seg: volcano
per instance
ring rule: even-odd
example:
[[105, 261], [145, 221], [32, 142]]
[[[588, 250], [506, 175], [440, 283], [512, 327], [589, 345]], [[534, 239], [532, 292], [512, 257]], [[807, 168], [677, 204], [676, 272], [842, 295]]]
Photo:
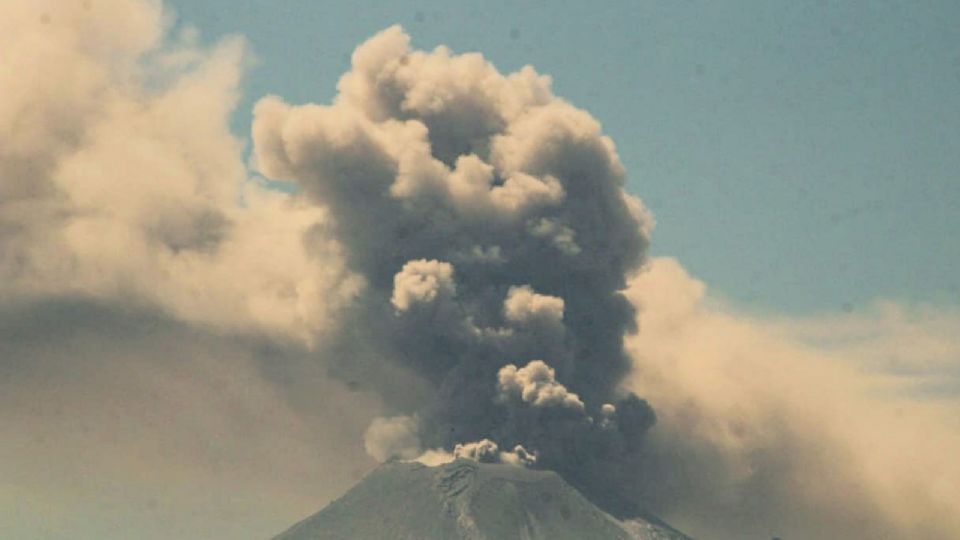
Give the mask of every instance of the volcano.
[[412, 462], [391, 462], [380, 466], [338, 500], [279, 535], [274, 540], [642, 540], [691, 540], [686, 536], [654, 518], [619, 520], [600, 510], [554, 472], [528, 469], [514, 465], [481, 463], [465, 459], [458, 459], [450, 463], [434, 467]]

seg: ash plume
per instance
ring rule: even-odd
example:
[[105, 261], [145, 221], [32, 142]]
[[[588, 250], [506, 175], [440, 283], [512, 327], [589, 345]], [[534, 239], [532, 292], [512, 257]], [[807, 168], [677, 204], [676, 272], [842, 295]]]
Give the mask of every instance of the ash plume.
[[[464, 452], [473, 441], [486, 441], [484, 448], [523, 448], [537, 455], [536, 466], [556, 470], [611, 513], [633, 512], [634, 498], [620, 471], [635, 467], [654, 413], [644, 400], [620, 388], [631, 364], [623, 348], [624, 336], [635, 330], [635, 311], [621, 292], [644, 259], [651, 220], [640, 202], [624, 191], [625, 173], [613, 145], [590, 115], [551, 94], [551, 80], [528, 67], [504, 76], [479, 54], [454, 54], [442, 46], [428, 52], [411, 49], [409, 37], [396, 25], [376, 35], [356, 50], [332, 104], [292, 106], [273, 96], [259, 101], [253, 127], [256, 167], [269, 178], [295, 180], [306, 197], [330, 213], [327, 233], [341, 245], [348, 269], [366, 283], [344, 315], [340, 327], [321, 346], [331, 357], [331, 371], [358, 387], [378, 392], [399, 417], [379, 421], [368, 433], [368, 447], [377, 458], [409, 457], [411, 447]], [[415, 391], [400, 387], [381, 367], [386, 365], [401, 367], [427, 382]], [[418, 444], [410, 443], [413, 428]]]
[[[960, 316], [956, 306], [880, 300], [847, 313], [798, 315], [746, 312], [671, 258], [648, 258], [620, 298], [621, 276], [640, 264], [652, 220], [619, 186], [624, 173], [591, 117], [552, 96], [548, 80], [527, 68], [503, 77], [477, 55], [413, 52], [395, 28], [363, 46], [333, 105], [293, 108], [274, 98], [261, 103], [256, 141], [261, 170], [301, 183], [291, 194], [249, 175], [243, 144], [232, 132], [249, 57], [243, 36], [212, 37], [188, 28], [160, 0], [5, 0], [0, 7], [0, 74], [0, 424], [2, 538], [71, 539], [264, 538], [355, 486], [377, 457], [440, 464], [456, 456], [558, 470], [605, 507], [630, 511], [631, 501], [696, 537], [730, 540], [749, 538], [960, 538], [960, 432], [957, 428]], [[631, 389], [654, 405], [659, 423], [642, 400], [617, 388]], [[631, 333], [632, 305], [643, 331]], [[566, 408], [545, 397], [568, 396]], [[632, 374], [620, 346], [624, 336]]]

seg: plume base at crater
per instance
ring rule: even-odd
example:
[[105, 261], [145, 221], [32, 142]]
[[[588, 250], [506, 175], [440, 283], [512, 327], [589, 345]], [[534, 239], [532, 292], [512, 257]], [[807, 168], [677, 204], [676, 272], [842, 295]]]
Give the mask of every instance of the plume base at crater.
[[343, 496], [316, 514], [302, 521], [273, 540], [575, 540], [690, 540], [686, 536], [663, 524], [642, 519], [618, 520], [597, 508], [555, 473], [510, 465], [478, 463], [467, 459], [459, 459], [435, 468], [413, 462], [389, 462], [379, 467]]

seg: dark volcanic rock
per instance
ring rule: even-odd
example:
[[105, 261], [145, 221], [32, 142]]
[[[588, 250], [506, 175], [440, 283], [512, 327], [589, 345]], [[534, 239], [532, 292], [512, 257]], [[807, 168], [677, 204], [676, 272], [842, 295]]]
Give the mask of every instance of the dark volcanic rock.
[[395, 462], [381, 466], [343, 496], [324, 509], [278, 536], [274, 540], [641, 540], [682, 540], [686, 537], [664, 525], [641, 520], [619, 521], [600, 510], [553, 472], [532, 470], [510, 465], [484, 464], [461, 459], [442, 466], [430, 467], [417, 463]]

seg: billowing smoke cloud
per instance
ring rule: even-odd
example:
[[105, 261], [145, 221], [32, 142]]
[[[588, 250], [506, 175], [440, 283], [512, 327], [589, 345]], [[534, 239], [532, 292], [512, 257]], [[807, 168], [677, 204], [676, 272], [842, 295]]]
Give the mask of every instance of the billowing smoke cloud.
[[584, 404], [580, 398], [555, 380], [555, 371], [541, 360], [535, 360], [520, 369], [511, 364], [500, 369], [498, 373], [498, 381], [499, 399], [504, 402], [516, 400], [534, 407], [548, 408], [553, 407], [563, 407], [583, 412]]
[[536, 463], [537, 455], [528, 451], [521, 445], [516, 445], [512, 451], [502, 451], [496, 443], [490, 439], [456, 444], [452, 451], [441, 448], [422, 449], [418, 433], [420, 432], [419, 419], [411, 416], [399, 416], [395, 417], [380, 417], [373, 420], [364, 435], [365, 449], [370, 456], [382, 462], [395, 460], [416, 461], [432, 466], [448, 463], [456, 459], [467, 459], [484, 463], [502, 463], [531, 468]]
[[453, 450], [452, 457], [457, 458], [471, 459], [483, 463], [505, 463], [529, 467], [536, 464], [536, 455], [529, 452], [520, 445], [515, 446], [513, 452], [501, 451], [496, 443], [488, 439], [484, 439], [478, 442], [457, 444]]
[[[227, 329], [260, 330], [296, 337], [314, 336], [333, 319], [337, 307], [363, 284], [344, 270], [335, 241], [318, 233], [329, 219], [324, 211], [247, 181], [239, 144], [229, 132], [228, 119], [236, 101], [244, 51], [242, 39], [226, 39], [209, 51], [198, 46], [195, 33], [187, 32], [170, 44], [163, 41], [163, 13], [157, 2], [110, 0], [94, 3], [16, 0], [4, 3], [0, 48], [5, 50], [0, 84], [5, 90], [0, 108], [0, 295], [79, 294], [105, 299], [120, 298], [156, 306], [178, 317]], [[304, 234], [314, 238], [309, 251], [302, 248]]]
[[372, 463], [362, 455], [362, 432], [378, 407], [376, 400], [326, 376], [307, 347], [333, 323], [338, 306], [348, 302], [363, 281], [345, 270], [335, 241], [319, 233], [330, 219], [323, 210], [249, 181], [239, 141], [228, 130], [246, 49], [241, 38], [228, 38], [207, 48], [192, 30], [168, 37], [170, 16], [158, 2], [137, 0], [5, 0], [0, 6], [0, 296], [0, 537], [23, 539], [210, 539], [270, 536], [355, 482]]
[[960, 342], [955, 338], [960, 327], [960, 312], [927, 306], [906, 307], [884, 302], [849, 315], [779, 318], [742, 314], [707, 294], [706, 286], [689, 275], [674, 259], [657, 258], [632, 281], [627, 294], [638, 307], [643, 331], [628, 338], [628, 348], [636, 359], [636, 371], [627, 384], [649, 397], [661, 420], [648, 438], [642, 481], [644, 506], [695, 537], [736, 540], [744, 537], [821, 538], [952, 538], [960, 536], [960, 471], [960, 429], [956, 422], [960, 404]]
[[432, 260], [428, 261], [422, 259], [406, 263], [400, 272], [394, 278], [394, 285], [391, 300], [392, 305], [400, 311], [406, 311], [416, 304], [432, 304], [438, 302], [446, 302], [455, 294], [456, 288], [453, 278], [453, 268], [449, 263]]
[[[613, 145], [590, 115], [551, 95], [550, 80], [528, 67], [506, 77], [477, 54], [454, 55], [442, 46], [431, 52], [413, 50], [401, 28], [392, 26], [358, 47], [332, 106], [292, 106], [272, 97], [257, 104], [253, 129], [257, 166], [270, 177], [297, 181], [305, 195], [332, 215], [331, 232], [343, 247], [348, 268], [368, 284], [347, 316], [352, 330], [338, 334], [336, 373], [389, 398], [396, 385], [373, 374], [382, 361], [400, 363], [436, 388], [414, 404], [393, 402], [399, 412], [417, 413], [421, 447], [451, 449], [468, 441], [485, 440], [510, 448], [519, 445], [538, 453], [538, 466], [554, 469], [613, 512], [629, 512], [634, 500], [615, 472], [635, 467], [644, 433], [655, 419], [645, 402], [619, 388], [631, 365], [623, 349], [623, 336], [634, 328], [634, 310], [621, 293], [628, 275], [642, 264], [649, 223], [641, 204], [624, 191], [624, 172]], [[389, 424], [377, 424], [368, 441], [378, 458], [390, 454], [380, 451]], [[614, 404], [619, 414], [601, 413], [602, 407]]]
[[[242, 40], [232, 38], [205, 48], [190, 29], [168, 37], [170, 14], [149, 0], [10, 0], [0, 3], [0, 416], [0, 537], [24, 539], [266, 538], [344, 491], [375, 463], [363, 455], [438, 463], [457, 457], [556, 469], [610, 510], [628, 513], [633, 501], [702, 538], [951, 538], [960, 536], [957, 409], [960, 315], [946, 308], [887, 306], [834, 318], [780, 319], [745, 315], [704, 296], [704, 288], [670, 260], [656, 259], [638, 274], [652, 221], [638, 201], [622, 192], [624, 171], [594, 119], [550, 94], [549, 80], [528, 68], [504, 77], [477, 55], [411, 51], [402, 31], [391, 29], [360, 47], [333, 106], [292, 107], [270, 97], [258, 106], [255, 139], [258, 165], [268, 174], [300, 182], [296, 195], [270, 191], [248, 177], [240, 144], [227, 129], [245, 56]], [[654, 428], [651, 408], [622, 386], [650, 399], [659, 417]], [[637, 310], [643, 331], [633, 334]]]
[[369, 455], [381, 462], [393, 459], [413, 460], [423, 454], [418, 433], [418, 423], [416, 418], [408, 416], [398, 416], [396, 417], [383, 417], [375, 418], [364, 434], [364, 446]]

